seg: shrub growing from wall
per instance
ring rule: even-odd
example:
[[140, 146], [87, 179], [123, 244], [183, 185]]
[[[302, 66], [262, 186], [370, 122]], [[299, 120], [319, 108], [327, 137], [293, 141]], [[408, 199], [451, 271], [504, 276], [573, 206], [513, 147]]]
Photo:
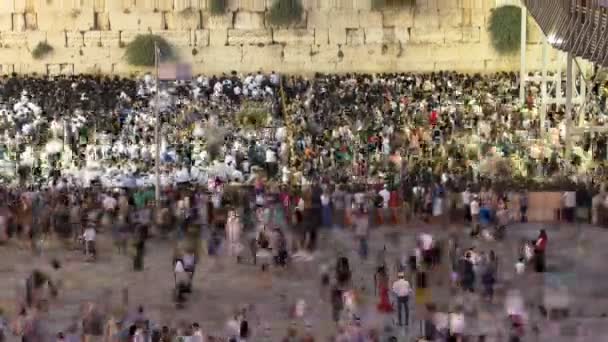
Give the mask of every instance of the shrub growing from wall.
[[162, 60], [173, 59], [174, 57], [174, 49], [163, 37], [151, 34], [140, 34], [142, 35], [137, 35], [133, 41], [126, 46], [126, 57], [127, 61], [130, 65], [137, 66], [154, 66], [155, 60], [155, 53], [154, 48], [155, 42], [159, 48]]
[[35, 47], [33, 51], [32, 52], [32, 57], [37, 60], [45, 57], [49, 54], [54, 50], [53, 47], [46, 42], [39, 42]]
[[303, 8], [299, 0], [274, 0], [271, 9], [270, 7], [269, 17], [268, 17], [271, 24], [275, 26], [288, 26], [295, 23], [299, 22], [302, 16]]
[[212, 15], [221, 15], [225, 13], [226, 11], [226, 1], [228, 0], [210, 0], [209, 5], [209, 10]]
[[519, 51], [521, 40], [521, 8], [517, 6], [507, 5], [492, 10], [489, 21], [489, 29], [491, 38], [491, 42], [496, 51], [502, 54], [511, 54]]

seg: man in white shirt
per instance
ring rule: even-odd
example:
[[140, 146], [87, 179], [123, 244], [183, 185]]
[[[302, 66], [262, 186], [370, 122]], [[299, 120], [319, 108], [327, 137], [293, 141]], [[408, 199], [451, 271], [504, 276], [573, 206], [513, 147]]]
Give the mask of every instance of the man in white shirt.
[[388, 186], [385, 184], [382, 190], [378, 192], [378, 194], [381, 198], [382, 199], [381, 208], [378, 208], [378, 216], [380, 224], [382, 224], [385, 222], [385, 218], [389, 218], [389, 211], [390, 191], [388, 191]]
[[479, 216], [480, 208], [479, 200], [478, 199], [477, 195], [474, 195], [470, 205], [471, 218], [471, 222], [474, 228], [477, 225]]
[[570, 223], [574, 221], [574, 217], [576, 206], [576, 192], [572, 191], [567, 191], [562, 194], [563, 207], [563, 217], [566, 221]]
[[402, 326], [403, 322], [402, 318], [403, 314], [401, 313], [405, 312], [405, 325], [407, 326], [409, 323], [409, 297], [412, 290], [410, 285], [408, 281], [404, 279], [405, 277], [404, 272], [398, 272], [398, 279], [393, 283], [392, 288], [393, 293], [397, 296], [398, 320], [399, 325]]
[[277, 160], [275, 151], [271, 148], [266, 149], [266, 157], [265, 159], [267, 176], [272, 177], [277, 173]]
[[95, 246], [96, 232], [94, 227], [90, 226], [88, 226], [85, 230], [83, 236], [83, 237], [85, 244], [85, 255], [88, 257], [93, 258], [95, 255]]

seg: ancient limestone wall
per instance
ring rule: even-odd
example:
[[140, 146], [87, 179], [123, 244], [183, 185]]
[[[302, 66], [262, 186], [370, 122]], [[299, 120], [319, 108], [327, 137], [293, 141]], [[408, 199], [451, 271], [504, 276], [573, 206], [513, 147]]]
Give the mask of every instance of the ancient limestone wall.
[[[177, 48], [181, 60], [194, 63], [195, 72], [213, 73], [234, 70], [240, 71], [269, 70], [300, 73], [323, 72], [352, 72], [456, 70], [488, 72], [519, 69], [519, 55], [499, 56], [491, 46], [487, 29], [489, 14], [499, 0], [417, 0], [415, 6], [381, 11], [371, 11], [371, 0], [301, 0], [305, 10], [301, 21], [289, 29], [272, 27], [267, 20], [267, 11], [273, 0], [228, 0], [229, 12], [216, 18], [208, 13], [208, 0], [0, 0], [0, 73], [70, 73], [93, 72], [127, 74], [137, 70], [127, 65], [124, 59], [125, 46], [139, 33], [153, 32], [163, 36]], [[541, 34], [531, 18], [530, 33], [528, 39], [528, 64], [531, 69], [539, 68], [541, 60]], [[54, 52], [41, 60], [33, 60], [31, 51], [42, 40], [54, 47]], [[550, 59], [553, 63], [562, 62], [561, 54], [551, 50]]]

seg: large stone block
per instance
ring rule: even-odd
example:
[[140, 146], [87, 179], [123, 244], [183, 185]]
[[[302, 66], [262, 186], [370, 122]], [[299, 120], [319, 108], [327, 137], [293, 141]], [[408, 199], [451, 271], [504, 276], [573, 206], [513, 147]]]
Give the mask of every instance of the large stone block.
[[27, 47], [31, 50], [32, 50], [40, 43], [47, 42], [47, 33], [43, 31], [31, 31], [26, 33]]
[[67, 47], [80, 47], [84, 46], [84, 36], [82, 32], [76, 31], [66, 31], [67, 45]]
[[480, 27], [463, 27], [462, 30], [462, 41], [466, 43], [479, 43], [481, 38], [481, 32], [482, 28]]
[[79, 62], [83, 64], [98, 64], [111, 61], [111, 56], [110, 52], [111, 48], [107, 47], [90, 47], [82, 49], [83, 54], [78, 56]]
[[194, 30], [198, 29], [202, 27], [202, 15], [201, 11], [189, 8], [181, 11], [173, 12], [164, 12], [165, 23], [168, 30]]
[[13, 13], [12, 16], [12, 25], [13, 31], [20, 32], [25, 31], [26, 25], [25, 18], [25, 14], [23, 13]]
[[317, 49], [313, 49], [312, 54], [312, 63], [317, 66], [319, 66], [318, 70], [325, 71], [329, 69], [335, 68], [336, 63], [340, 60], [339, 55], [340, 50], [336, 47], [332, 47], [330, 46], [326, 48]]
[[284, 54], [283, 61], [286, 63], [296, 63], [307, 64], [312, 62], [311, 51], [311, 45], [285, 45], [283, 52], [283, 56]]
[[315, 41], [315, 33], [313, 30], [301, 29], [274, 29], [273, 32], [273, 42], [277, 43], [288, 44], [286, 45], [295, 44], [313, 44]]
[[399, 52], [399, 59], [409, 60], [411, 62], [424, 61], [428, 61], [433, 59], [434, 54], [436, 51], [431, 45], [425, 44], [406, 44], [402, 46]]
[[463, 33], [462, 29], [458, 28], [446, 28], [442, 30], [444, 33], [444, 42], [447, 43], [453, 43], [462, 41], [463, 37]]
[[328, 45], [329, 43], [329, 31], [328, 29], [324, 29], [316, 28], [318, 29], [314, 29], [314, 44], [320, 46]]
[[411, 7], [398, 10], [389, 10], [383, 11], [383, 27], [410, 27], [414, 26], [414, 11]]
[[328, 12], [329, 18], [328, 17], [329, 25], [329, 29], [334, 28], [338, 29], [345, 28], [359, 28], [359, 11], [347, 10], [335, 10]]
[[329, 12], [325, 11], [314, 10], [309, 12], [307, 15], [307, 27], [317, 29], [325, 29], [329, 28]]
[[365, 44], [365, 33], [364, 29], [346, 29], [346, 45], [353, 46], [361, 45]]
[[11, 13], [15, 12], [15, 10], [14, 1], [10, 0], [3, 0], [5, 1], [0, 1], [0, 13]]
[[387, 44], [396, 42], [398, 40], [396, 36], [396, 28], [365, 28], [365, 44]]
[[223, 46], [228, 45], [228, 30], [226, 29], [210, 29], [209, 32], [209, 45], [212, 46]]
[[430, 29], [434, 29], [440, 27], [441, 18], [439, 14], [439, 11], [435, 9], [436, 10], [418, 10], [415, 12], [414, 23], [414, 28]]
[[378, 28], [383, 27], [383, 14], [378, 11], [366, 11], [360, 10], [362, 11], [358, 11], [358, 15], [359, 27], [366, 28]]
[[127, 45], [133, 41], [138, 34], [142, 33], [136, 30], [132, 30], [126, 31], [120, 31], [120, 44]]
[[111, 28], [110, 24], [109, 13], [101, 12], [96, 12], [95, 15], [95, 29], [98, 30], [105, 31], [109, 31]]
[[272, 43], [272, 33], [270, 29], [247, 30], [230, 29], [228, 32], [228, 45], [256, 45], [263, 44], [267, 45]]
[[163, 30], [164, 31], [159, 31], [153, 32], [156, 34], [164, 38], [168, 42], [174, 46], [178, 47], [185, 46], [192, 46], [190, 31], [186, 30], [173, 31]]
[[[470, 15], [470, 25], [475, 26], [484, 26], [488, 24], [489, 15], [490, 13], [480, 9], [474, 9], [469, 11]], [[463, 20], [465, 20], [465, 14], [463, 14]], [[466, 12], [465, 10], [463, 13]]]
[[208, 29], [226, 29], [233, 28], [233, 18], [234, 14], [233, 12], [229, 12], [224, 15], [218, 16], [214, 16], [207, 12], [203, 12], [203, 28]]
[[6, 48], [10, 48], [23, 47], [27, 45], [27, 39], [25, 32], [13, 32], [7, 31], [9, 32], [0, 32], [0, 40], [2, 44], [2, 47]]
[[202, 47], [209, 46], [210, 44], [210, 31], [205, 29], [201, 29], [203, 30], [195, 30], [194, 33], [194, 45], [198, 47]]
[[109, 19], [110, 17], [110, 26], [112, 30], [131, 30], [135, 31], [160, 30], [164, 28], [163, 16], [162, 13], [155, 13], [151, 11], [142, 11], [131, 10], [125, 11], [110, 12]]
[[26, 30], [36, 30], [38, 29], [37, 22], [37, 14], [33, 12], [26, 12], [24, 16], [25, 18], [25, 26]]
[[12, 31], [12, 22], [13, 24], [12, 18], [12, 14], [10, 13], [6, 13], [0, 12], [0, 32], [5, 31]]
[[206, 49], [202, 49], [196, 57], [196, 64], [200, 65], [203, 73], [210, 73], [225, 72], [228, 70], [240, 69], [242, 62], [243, 48], [240, 46], [217, 46], [217, 47]]
[[71, 11], [66, 11], [44, 12], [44, 14], [40, 13], [37, 18], [37, 23], [38, 29], [50, 31], [73, 30], [84, 31], [94, 29], [95, 25], [95, 14], [92, 8], [83, 8], [81, 9], [75, 9]]
[[98, 47], [102, 45], [101, 38], [101, 31], [86, 31], [85, 33], [84, 31], [84, 36], [83, 40], [84, 42], [84, 46], [88, 48], [91, 47]]
[[347, 40], [346, 31], [348, 31], [344, 28], [339, 29], [337, 28], [333, 28], [335, 29], [330, 29], [328, 30], [329, 36], [329, 44], [332, 45], [342, 45], [346, 44], [346, 38]]
[[460, 9], [440, 9], [439, 14], [441, 19], [440, 22], [440, 26], [443, 28], [451, 28], [460, 27], [464, 25], [463, 16], [463, 11]]
[[247, 11], [260, 12], [264, 12], [266, 8], [266, 1], [264, 0], [240, 0], [239, 9], [240, 10]]
[[100, 31], [100, 40], [103, 47], [119, 47], [120, 45], [121, 37], [121, 33], [120, 32], [110, 31]]
[[244, 67], [248, 68], [248, 71], [262, 70], [267, 71], [274, 70], [283, 62], [283, 47], [280, 45], [273, 45], [261, 47], [254, 45], [243, 45], [243, 52], [242, 63]]
[[239, 11], [235, 13], [234, 24], [234, 29], [247, 30], [251, 29], [255, 30], [264, 28], [264, 24], [265, 20], [263, 12]]
[[372, 1], [366, 0], [352, 0], [353, 2], [353, 8], [358, 10], [369, 11], [371, 10]]
[[46, 35], [46, 37], [47, 43], [57, 49], [58, 48], [65, 48], [67, 44], [66, 31], [48, 31]]
[[438, 29], [428, 28], [412, 28], [410, 32], [410, 42], [420, 44], [443, 44], [445, 40], [444, 32]]
[[397, 42], [406, 43], [410, 41], [411, 37], [411, 28], [401, 27], [395, 27], [394, 30], [394, 35], [395, 39]]

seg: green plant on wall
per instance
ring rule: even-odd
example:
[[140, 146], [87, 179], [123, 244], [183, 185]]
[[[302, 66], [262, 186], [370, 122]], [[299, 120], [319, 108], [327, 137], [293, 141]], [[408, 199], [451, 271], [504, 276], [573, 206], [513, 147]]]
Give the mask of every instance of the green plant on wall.
[[33, 51], [32, 52], [32, 57], [35, 59], [42, 59], [53, 51], [53, 47], [46, 42], [39, 42], [35, 47]]
[[126, 57], [128, 64], [136, 66], [154, 66], [155, 58], [154, 45], [156, 43], [160, 50], [161, 58], [165, 60], [174, 58], [174, 49], [163, 37], [151, 34], [140, 34], [142, 35], [137, 35], [133, 41], [126, 46]]
[[209, 5], [209, 10], [212, 15], [221, 15], [225, 13], [226, 11], [226, 0], [210, 0]]
[[521, 8], [517, 6], [507, 5], [492, 10], [489, 21], [489, 27], [491, 42], [496, 51], [502, 54], [511, 54], [519, 51], [521, 40]]
[[288, 26], [291, 24], [299, 22], [301, 19], [303, 11], [303, 8], [299, 0], [274, 0], [271, 9], [270, 7], [269, 19], [271, 24], [275, 26]]
[[372, 9], [375, 10], [382, 10], [388, 8], [412, 7], [416, 5], [416, 0], [372, 0]]

